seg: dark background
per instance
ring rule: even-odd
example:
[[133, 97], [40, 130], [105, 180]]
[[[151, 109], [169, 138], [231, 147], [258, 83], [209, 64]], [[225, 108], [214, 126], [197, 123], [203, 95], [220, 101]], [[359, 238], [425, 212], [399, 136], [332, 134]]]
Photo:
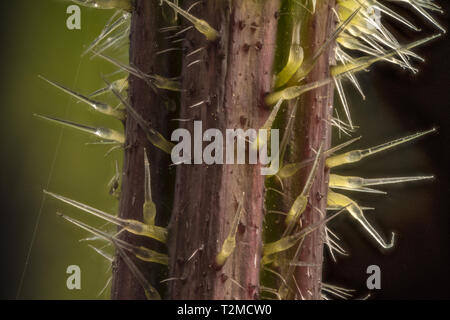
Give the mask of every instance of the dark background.
[[[350, 102], [352, 116], [361, 127], [358, 132], [364, 137], [357, 143], [363, 147], [373, 146], [388, 140], [435, 126], [439, 129], [438, 133], [366, 160], [361, 164], [339, 172], [368, 177], [380, 177], [434, 174], [437, 178], [431, 182], [423, 182], [379, 188], [388, 191], [388, 196], [358, 195], [361, 204], [376, 207], [376, 212], [365, 214], [387, 238], [392, 230], [398, 233], [397, 246], [387, 255], [377, 251], [353, 222], [342, 217], [335, 225], [352, 256], [339, 259], [337, 264], [326, 264], [325, 281], [351, 288], [358, 288], [360, 297], [370, 292], [365, 287], [367, 276], [366, 267], [373, 264], [380, 266], [382, 275], [382, 290], [371, 292], [373, 298], [386, 299], [448, 299], [450, 295], [448, 288], [450, 284], [450, 217], [447, 203], [449, 199], [450, 127], [450, 43], [448, 35], [444, 37], [415, 51], [425, 58], [425, 63], [416, 63], [420, 71], [415, 75], [387, 64], [380, 64], [372, 67], [370, 72], [358, 75], [367, 98], [365, 102], [355, 93]], [[408, 11], [400, 11], [423, 30], [419, 35], [397, 27], [395, 34], [402, 44], [437, 32]], [[448, 30], [450, 9], [448, 1], [435, 1], [443, 7], [447, 15], [435, 15]], [[354, 92], [353, 88], [348, 83], [347, 88]]]
[[[347, 167], [335, 173], [371, 177], [380, 177], [435, 174], [435, 181], [387, 187], [388, 196], [357, 194], [353, 196], [361, 205], [377, 207], [375, 212], [366, 214], [382, 233], [388, 236], [393, 229], [398, 233], [397, 246], [388, 253], [381, 253], [356, 224], [344, 215], [331, 224], [352, 256], [339, 258], [337, 265], [327, 259], [324, 276], [325, 282], [357, 290], [358, 297], [369, 293], [365, 286], [367, 265], [380, 265], [382, 276], [382, 289], [371, 293], [374, 299], [448, 299], [450, 283], [449, 200], [448, 165], [449, 161], [450, 41], [446, 36], [415, 51], [426, 58], [426, 63], [415, 63], [421, 70], [416, 76], [384, 63], [372, 67], [370, 72], [358, 75], [367, 98], [365, 102], [346, 84], [353, 120], [360, 128], [357, 133], [364, 137], [354, 146], [364, 148], [435, 126], [439, 128], [438, 133]], [[94, 60], [85, 59], [78, 65], [82, 47], [97, 35], [111, 13], [82, 9], [83, 30], [69, 32], [65, 27], [67, 2], [52, 0], [1, 1], [1, 73], [0, 146], [2, 151], [0, 170], [2, 211], [0, 217], [0, 247], [1, 253], [0, 298], [15, 299], [42, 199], [42, 189], [49, 183], [48, 188], [113, 213], [116, 205], [107, 194], [106, 184], [114, 172], [114, 159], [121, 159], [121, 153], [103, 159], [106, 148], [85, 146], [86, 135], [64, 131], [59, 145], [60, 128], [36, 119], [31, 114], [38, 113], [58, 116], [89, 124], [110, 125], [106, 120], [73, 103], [71, 99], [37, 79], [38, 73], [88, 93], [101, 86], [100, 72], [107, 73], [108, 66]], [[56, 210], [80, 214], [48, 198], [44, 203], [20, 298], [31, 299], [95, 299], [108, 277], [108, 268], [104, 261], [84, 245], [77, 242], [84, 234], [58, 220], [54, 214]], [[413, 33], [393, 24], [402, 43], [435, 33], [424, 20], [406, 11], [401, 11], [423, 29], [421, 33]], [[82, 291], [68, 291], [65, 286], [65, 267], [76, 263], [82, 267]], [[445, 16], [435, 15], [449, 29], [450, 8], [447, 1], [438, 1], [447, 12]], [[335, 144], [340, 141], [336, 135]]]

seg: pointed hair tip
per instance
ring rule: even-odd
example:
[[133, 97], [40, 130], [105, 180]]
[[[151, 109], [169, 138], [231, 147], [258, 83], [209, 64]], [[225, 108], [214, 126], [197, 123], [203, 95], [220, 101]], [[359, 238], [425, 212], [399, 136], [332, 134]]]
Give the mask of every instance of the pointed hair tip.
[[47, 82], [51, 84], [55, 84], [53, 82], [44, 76], [40, 74], [38, 74], [38, 78]]
[[33, 113], [33, 116], [39, 118], [48, 120], [50, 118], [48, 117], [37, 113]]
[[389, 249], [391, 248], [394, 247], [395, 244], [396, 234], [397, 233], [393, 232], [391, 234], [391, 240], [389, 246], [386, 248]]
[[42, 74], [38, 74], [37, 77], [42, 80], [49, 82], [49, 80], [43, 75]]

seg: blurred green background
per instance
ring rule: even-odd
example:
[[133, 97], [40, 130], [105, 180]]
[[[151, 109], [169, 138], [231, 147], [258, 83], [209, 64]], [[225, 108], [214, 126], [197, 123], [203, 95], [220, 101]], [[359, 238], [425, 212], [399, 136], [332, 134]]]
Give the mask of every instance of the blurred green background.
[[[16, 0], [1, 4], [2, 75], [1, 86], [1, 195], [3, 210], [0, 221], [2, 228], [0, 246], [1, 253], [0, 298], [15, 299], [35, 227], [37, 231], [19, 297], [23, 299], [87, 299], [108, 298], [108, 292], [99, 297], [99, 293], [109, 277], [108, 263], [79, 239], [88, 235], [56, 217], [55, 212], [59, 211], [98, 226], [103, 223], [53, 199], [44, 199], [41, 191], [45, 188], [109, 212], [115, 212], [118, 203], [108, 195], [107, 184], [115, 171], [114, 162], [122, 158], [120, 151], [105, 157], [108, 146], [85, 145], [96, 140], [88, 136], [35, 118], [34, 113], [55, 116], [90, 125], [120, 128], [119, 123], [89, 111], [86, 105], [76, 103], [73, 99], [37, 78], [38, 73], [85, 94], [103, 86], [100, 75], [115, 71], [110, 65], [97, 59], [79, 58], [84, 46], [95, 38], [112, 12], [82, 8], [82, 30], [73, 32], [66, 28], [68, 2], [53, 0]], [[394, 229], [399, 234], [397, 247], [387, 255], [379, 252], [357, 225], [342, 215], [333, 225], [352, 257], [340, 258], [338, 264], [326, 263], [325, 282], [356, 289], [365, 296], [366, 267], [372, 264], [380, 265], [382, 272], [382, 290], [372, 294], [376, 298], [448, 298], [450, 254], [448, 202], [449, 124], [449, 62], [450, 50], [448, 36], [418, 50], [427, 60], [420, 73], [414, 76], [388, 65], [374, 66], [372, 73], [359, 75], [367, 97], [365, 102], [355, 94], [350, 95], [353, 119], [361, 127], [358, 133], [364, 137], [354, 147], [366, 147], [438, 125], [439, 133], [339, 171], [339, 173], [372, 177], [432, 174], [437, 176], [436, 181], [383, 188], [389, 192], [388, 196], [356, 194], [354, 198], [364, 205], [378, 208], [367, 216], [386, 236]], [[80, 265], [82, 273], [82, 289], [71, 291], [66, 288], [66, 267], [73, 264]], [[407, 33], [397, 35], [404, 41], [416, 39], [421, 35]], [[438, 16], [448, 27], [448, 2], [438, 1], [446, 8], [447, 16]], [[409, 18], [421, 25], [427, 25], [412, 14]], [[421, 34], [426, 35], [436, 31], [426, 26]], [[340, 141], [336, 135], [335, 144]]]
[[[26, 299], [32, 298], [53, 299], [95, 299], [110, 275], [107, 262], [85, 244], [77, 241], [87, 235], [56, 216], [54, 212], [59, 211], [97, 226], [102, 222], [47, 196], [40, 211], [44, 188], [94, 206], [109, 212], [115, 212], [117, 203], [108, 193], [107, 184], [115, 172], [115, 160], [122, 160], [121, 150], [104, 157], [110, 146], [86, 145], [97, 140], [89, 135], [59, 126], [34, 117], [34, 113], [53, 116], [89, 125], [120, 128], [120, 123], [90, 111], [87, 105], [78, 103], [72, 98], [38, 78], [39, 74], [86, 94], [104, 85], [100, 75], [114, 71], [111, 65], [98, 59], [80, 58], [84, 46], [93, 40], [100, 32], [112, 11], [99, 11], [82, 8], [82, 21], [81, 30], [68, 30], [66, 26], [66, 9], [70, 2], [51, 0], [40, 1], [28, 0], [19, 0], [2, 4], [2, 63], [3, 79], [1, 89], [1, 144], [3, 152], [1, 169], [2, 185], [1, 199], [8, 210], [3, 211], [1, 220], [5, 230], [2, 234], [1, 248], [3, 253], [0, 298], [15, 298], [36, 223], [39, 224], [19, 297]], [[66, 287], [66, 267], [73, 264], [80, 266], [82, 275], [82, 289], [70, 291]]]

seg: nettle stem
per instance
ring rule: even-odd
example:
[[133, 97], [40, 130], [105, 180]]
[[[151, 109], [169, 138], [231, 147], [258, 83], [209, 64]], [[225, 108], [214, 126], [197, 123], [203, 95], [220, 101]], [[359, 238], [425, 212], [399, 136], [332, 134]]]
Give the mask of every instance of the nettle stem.
[[[144, 146], [148, 152], [151, 168], [153, 199], [157, 208], [157, 225], [166, 226], [170, 215], [168, 250], [169, 254], [169, 274], [164, 276], [159, 266], [140, 265], [156, 288], [161, 279], [167, 278], [168, 291], [165, 297], [172, 299], [259, 299], [264, 210], [264, 177], [258, 165], [214, 165], [198, 164], [176, 166], [175, 187], [173, 183], [169, 157], [149, 143], [144, 133], [132, 118], [126, 119], [126, 144], [119, 218], [142, 220], [142, 207], [144, 200]], [[264, 98], [272, 89], [280, 0], [231, 1], [206, 1], [194, 7], [195, 16], [207, 19], [208, 23], [220, 33], [220, 39], [208, 42], [203, 35], [193, 30], [188, 31], [183, 42], [182, 87], [179, 118], [202, 121], [203, 131], [213, 127], [225, 133], [226, 129], [258, 129], [263, 125], [270, 113]], [[330, 147], [331, 127], [328, 121], [331, 117], [333, 97], [333, 85], [326, 85], [310, 92], [301, 97], [284, 163], [297, 162], [314, 156], [322, 142], [324, 150]], [[164, 26], [159, 1], [135, 0], [130, 41], [130, 62], [145, 73], [175, 76], [170, 71], [178, 55], [167, 54], [157, 55], [158, 51], [168, 47], [157, 30]], [[287, 298], [320, 299], [323, 252], [323, 229], [319, 228], [304, 239], [298, 260], [318, 266], [309, 268], [297, 267], [293, 275], [301, 292]], [[170, 138], [167, 104], [140, 79], [131, 75], [129, 94], [131, 106], [163, 136]], [[331, 10], [335, 0], [325, 0], [317, 3], [315, 15], [308, 15], [302, 26], [301, 44], [308, 56], [317, 51], [331, 33], [335, 25]], [[325, 213], [328, 175], [322, 159], [310, 193], [308, 206], [303, 215], [303, 227], [316, 223], [323, 218], [318, 212]], [[112, 299], [144, 299], [145, 295], [139, 283], [119, 256], [113, 270]], [[216, 257], [229, 233], [241, 199], [243, 209], [240, 227], [237, 232], [235, 249], [220, 268], [215, 264]], [[286, 199], [295, 199], [303, 188], [309, 170], [304, 170], [295, 178], [285, 180], [284, 191], [289, 196], [277, 203], [288, 210], [292, 203]], [[306, 84], [328, 78], [331, 48], [328, 48], [308, 76]], [[120, 237], [134, 244], [142, 244], [140, 239], [123, 233]], [[145, 242], [146, 246], [161, 252], [164, 248], [152, 242]], [[187, 129], [193, 134], [193, 122], [181, 122], [180, 126]], [[183, 7], [187, 8], [196, 1], [183, 1]], [[201, 59], [200, 63], [192, 64], [196, 59]], [[195, 55], [185, 56], [195, 51]]]
[[[269, 266], [262, 275], [262, 283], [265, 287], [275, 289], [280, 299], [321, 299], [322, 266], [323, 262], [324, 225], [310, 233], [293, 247], [279, 256], [276, 263]], [[300, 98], [285, 103], [286, 107], [283, 118], [278, 126], [286, 131], [288, 121], [295, 104], [298, 104], [294, 124], [289, 136], [288, 144], [283, 160], [284, 164], [298, 163], [307, 159], [314, 159], [321, 146], [323, 150], [329, 150], [331, 143], [331, 127], [330, 122], [332, 111], [334, 86], [329, 83], [304, 94]], [[282, 10], [292, 15], [280, 18], [276, 66], [279, 72], [285, 65], [289, 54], [291, 34], [296, 28], [295, 22], [301, 21], [300, 42], [306, 59], [315, 55], [337, 27], [331, 10], [335, 4], [334, 0], [319, 1], [313, 14], [298, 4], [297, 0], [284, 0]], [[272, 177], [266, 181], [267, 190], [265, 204], [267, 212], [266, 221], [267, 228], [264, 237], [266, 243], [275, 241], [281, 238], [286, 228], [285, 217], [279, 213], [288, 213], [292, 207], [295, 199], [301, 194], [313, 166], [312, 162], [292, 176], [285, 178]], [[328, 176], [323, 157], [319, 161], [308, 196], [308, 204], [301, 215], [302, 229], [315, 225], [325, 218]], [[329, 78], [330, 64], [334, 62], [332, 44], [322, 54], [302, 84], [308, 84]], [[277, 194], [273, 189], [282, 191], [284, 195]], [[277, 271], [280, 276], [275, 276], [273, 271]], [[293, 268], [292, 264], [297, 265], [301, 265]], [[268, 295], [273, 298], [273, 292]]]
[[[290, 141], [294, 146], [287, 162], [294, 162], [315, 157], [315, 153], [323, 142], [323, 151], [331, 148], [331, 126], [329, 120], [331, 119], [334, 93], [334, 86], [330, 84], [307, 93], [301, 99], [297, 118]], [[294, 276], [301, 292], [301, 297], [298, 292], [289, 298], [320, 299], [322, 275], [324, 235], [324, 225], [305, 237], [299, 257], [299, 261], [312, 265], [312, 267], [297, 267]], [[334, 0], [317, 1], [316, 11], [308, 20], [303, 32], [306, 50], [311, 54], [318, 51], [319, 47], [329, 38], [336, 26], [332, 9], [335, 4]], [[326, 215], [326, 204], [329, 174], [322, 159], [309, 195], [309, 204], [302, 216], [302, 226], [306, 227], [316, 223], [325, 217], [320, 214]], [[319, 59], [307, 78], [307, 84], [329, 78], [330, 63], [332, 63], [333, 51], [331, 45]], [[290, 198], [295, 198], [302, 190], [310, 168], [301, 172], [302, 179], [289, 179], [285, 185], [285, 190]], [[286, 279], [289, 283], [292, 279]]]
[[[253, 299], [259, 297], [259, 280], [263, 215], [263, 194], [264, 178], [261, 174], [259, 165], [198, 165], [179, 165], [177, 172], [174, 208], [169, 233], [170, 277], [175, 279], [169, 283], [169, 297], [175, 299]], [[207, 1], [195, 8], [196, 17], [207, 18], [209, 24], [221, 33], [217, 42], [207, 42], [201, 34], [189, 31], [183, 46], [188, 53], [201, 47], [205, 48], [200, 56], [204, 62], [192, 68], [186, 68], [191, 60], [183, 60], [183, 89], [180, 118], [192, 118], [202, 121], [203, 129], [216, 128], [225, 133], [225, 129], [257, 129], [262, 127], [271, 110], [265, 106], [264, 97], [271, 90], [272, 74], [278, 17], [279, 1], [246, 0], [242, 1]], [[241, 196], [244, 191], [242, 224], [237, 233], [235, 249], [221, 268], [215, 267], [216, 255], [220, 252], [222, 245], [230, 230]], [[192, 109], [188, 107], [201, 101], [205, 103]], [[186, 123], [186, 128], [193, 133], [192, 123]], [[189, 1], [183, 6], [187, 7], [194, 2]]]
[[[170, 215], [171, 191], [170, 156], [149, 143], [145, 133], [131, 117], [127, 117], [125, 128], [126, 139], [124, 151], [124, 159], [122, 183], [119, 211], [119, 217], [126, 219], [132, 219], [143, 221], [143, 207], [145, 190], [144, 155], [144, 147], [147, 151], [148, 158], [151, 165], [151, 189], [155, 190], [153, 197], [157, 212], [156, 225], [161, 226], [166, 226]], [[169, 74], [168, 62], [162, 57], [157, 57], [156, 52], [165, 46], [158, 31], [163, 21], [158, 1], [136, 0], [134, 6], [130, 39], [130, 62], [146, 74]], [[150, 125], [164, 136], [169, 137], [167, 104], [142, 80], [130, 74], [129, 101], [131, 105]], [[117, 256], [116, 262], [113, 268], [113, 279], [111, 295], [112, 299], [146, 299], [145, 294], [141, 285], [121, 257]], [[164, 296], [158, 283], [168, 274], [164, 274], [164, 268], [155, 264], [139, 263], [140, 270], [146, 270], [145, 274], [158, 291]], [[136, 237], [127, 233], [121, 233], [119, 238], [134, 244], [144, 245], [149, 248], [162, 252], [166, 250], [163, 245]]]

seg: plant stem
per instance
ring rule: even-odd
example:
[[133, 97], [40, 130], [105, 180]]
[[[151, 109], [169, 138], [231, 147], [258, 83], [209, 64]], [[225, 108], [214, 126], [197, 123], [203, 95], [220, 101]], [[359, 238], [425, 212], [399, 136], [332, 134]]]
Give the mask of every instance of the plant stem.
[[[153, 198], [157, 210], [156, 225], [167, 226], [170, 209], [166, 204], [171, 203], [170, 190], [169, 156], [149, 143], [144, 132], [130, 116], [126, 121], [126, 137], [121, 196], [118, 217], [143, 221], [142, 213], [144, 200], [144, 158], [143, 149], [146, 148], [150, 163]], [[130, 41], [130, 62], [145, 73], [168, 74], [167, 62], [156, 56], [162, 42], [158, 32], [162, 19], [157, 1], [137, 0], [134, 3]], [[168, 138], [168, 115], [167, 108], [145, 82], [133, 76], [130, 76], [129, 101], [132, 107], [161, 134]], [[118, 255], [113, 270], [112, 299], [146, 299], [141, 286], [122, 259]], [[158, 289], [157, 283], [162, 279], [162, 268], [154, 264], [142, 263], [134, 260], [153, 285]], [[165, 248], [150, 241], [139, 239], [126, 233], [121, 233], [120, 238], [128, 242], [146, 246], [152, 249], [162, 252]]]
[[[170, 275], [174, 280], [169, 283], [169, 297], [175, 299], [253, 299], [259, 296], [259, 278], [263, 213], [263, 191], [264, 179], [258, 165], [210, 165], [178, 165], [177, 170], [174, 206], [169, 233]], [[202, 121], [203, 129], [217, 128], [225, 134], [225, 129], [246, 128], [260, 128], [270, 112], [264, 104], [264, 96], [271, 89], [272, 73], [279, 1], [241, 0], [235, 1], [207, 1], [195, 8], [196, 17], [207, 18], [209, 24], [220, 32], [221, 39], [214, 43], [206, 42], [203, 36], [193, 31], [188, 32], [184, 47], [189, 52], [204, 46], [203, 63], [187, 70], [188, 60], [183, 62], [183, 88], [187, 91], [182, 94], [181, 118], [192, 118]], [[241, 221], [244, 226], [238, 233], [236, 249], [219, 271], [214, 268], [213, 264], [232, 223], [242, 191], [246, 192], [244, 203], [245, 212]], [[206, 103], [192, 109], [187, 107], [201, 101]], [[185, 123], [186, 128], [192, 133], [192, 123]]]
[[[288, 155], [287, 163], [315, 157], [317, 151], [322, 143], [325, 151], [331, 147], [331, 126], [329, 121], [332, 115], [333, 96], [334, 88], [332, 84], [307, 92], [300, 100], [296, 122], [294, 126], [290, 144], [295, 146]], [[324, 232], [324, 228], [322, 227], [306, 236], [302, 244], [299, 260], [310, 264], [315, 267], [297, 267], [294, 273], [295, 280], [301, 292], [297, 292], [288, 298], [295, 299], [320, 299], [322, 275]], [[318, 1], [315, 13], [307, 21], [302, 33], [307, 55], [313, 55], [326, 40], [335, 28], [335, 20], [331, 10], [334, 6], [334, 0]], [[315, 179], [309, 195], [309, 204], [302, 216], [302, 227], [305, 228], [319, 221], [324, 217], [321, 213], [325, 214], [329, 172], [325, 168], [323, 158], [319, 164]], [[306, 79], [306, 83], [310, 83], [330, 77], [329, 71], [334, 51], [331, 46], [321, 57]], [[286, 182], [284, 190], [290, 199], [295, 199], [302, 189], [311, 167], [302, 170], [301, 179], [291, 179]], [[292, 288], [297, 288], [294, 283]], [[292, 278], [286, 280], [292, 282]], [[289, 203], [288, 207], [293, 203]]]

